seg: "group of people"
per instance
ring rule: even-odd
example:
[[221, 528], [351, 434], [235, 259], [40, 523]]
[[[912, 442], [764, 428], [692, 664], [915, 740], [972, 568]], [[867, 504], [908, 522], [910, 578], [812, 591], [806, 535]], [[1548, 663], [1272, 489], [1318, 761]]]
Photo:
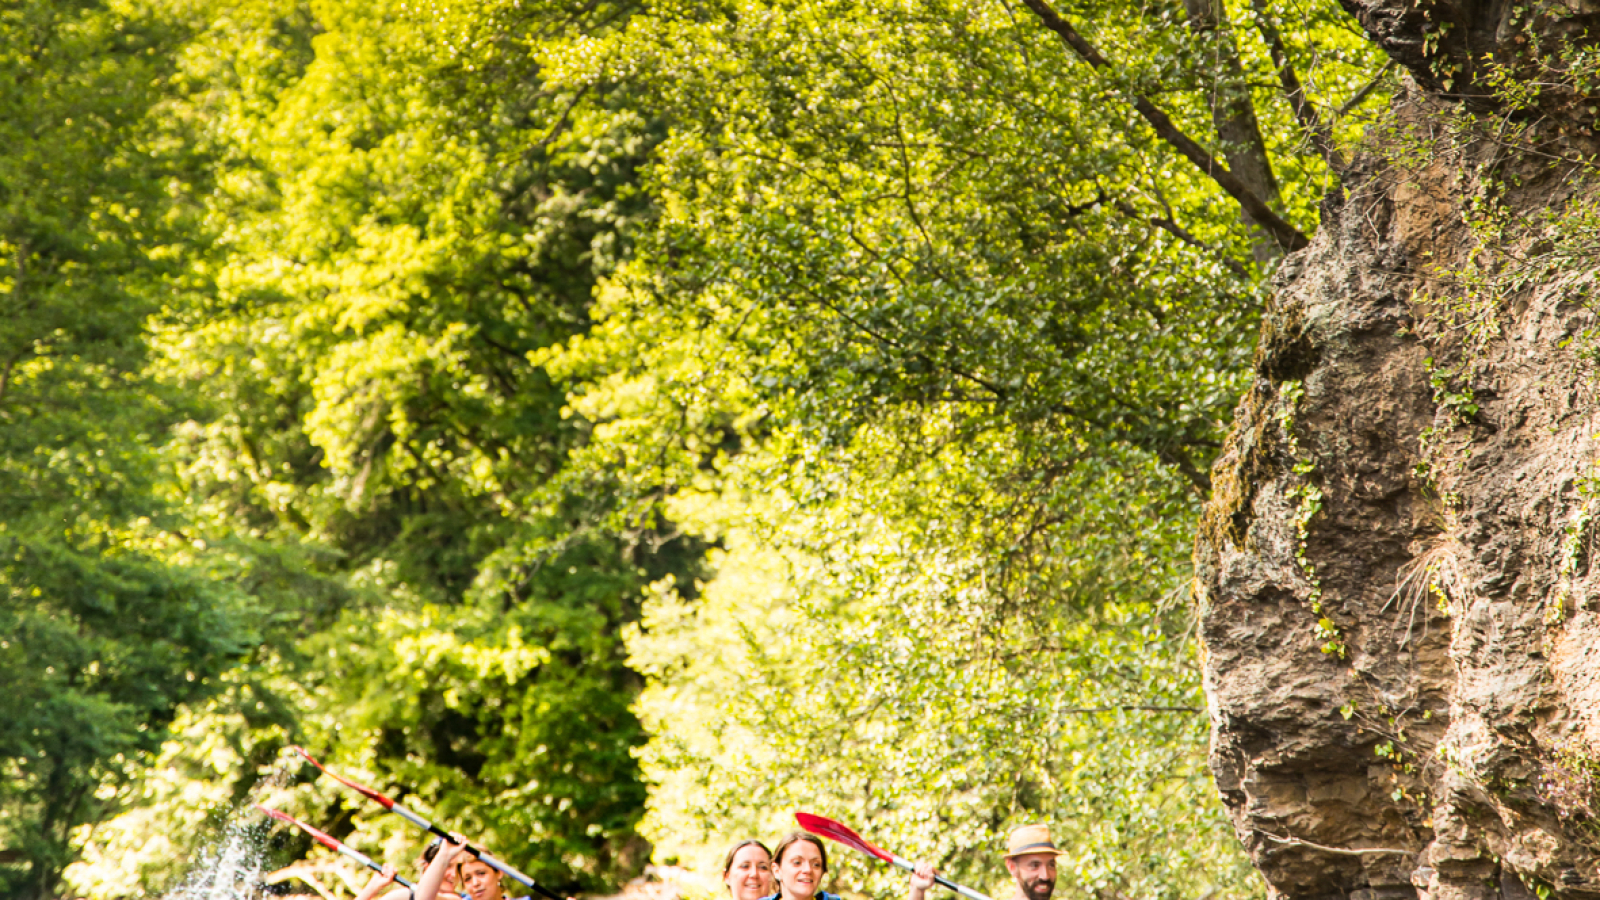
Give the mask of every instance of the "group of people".
[[[723, 880], [733, 900], [841, 900], [838, 896], [821, 889], [827, 870], [827, 850], [820, 838], [799, 830], [784, 837], [771, 852], [754, 838], [741, 841], [727, 852], [723, 866]], [[1016, 887], [1009, 900], [1050, 900], [1055, 884], [1058, 858], [1062, 853], [1053, 843], [1047, 826], [1027, 825], [1010, 832], [1004, 863]], [[909, 881], [909, 900], [924, 900], [929, 889], [934, 886], [936, 872], [929, 862], [917, 862]]]
[[[735, 844], [725, 855], [722, 875], [732, 900], [842, 900], [822, 889], [828, 869], [826, 848], [820, 837], [798, 830], [787, 835], [770, 851], [760, 840], [748, 839]], [[417, 862], [423, 870], [412, 898], [406, 889], [389, 893], [383, 900], [436, 900], [441, 891], [469, 900], [506, 900], [500, 886], [501, 873], [474, 856], [458, 858], [466, 843], [458, 835], [450, 840], [435, 840]], [[1009, 900], [1050, 900], [1056, 880], [1057, 859], [1062, 853], [1053, 843], [1047, 826], [1029, 825], [1011, 831], [1003, 861], [1016, 887]], [[910, 876], [908, 900], [923, 900], [936, 881], [933, 865], [919, 861]], [[395, 881], [395, 867], [386, 864], [356, 899], [375, 900]]]

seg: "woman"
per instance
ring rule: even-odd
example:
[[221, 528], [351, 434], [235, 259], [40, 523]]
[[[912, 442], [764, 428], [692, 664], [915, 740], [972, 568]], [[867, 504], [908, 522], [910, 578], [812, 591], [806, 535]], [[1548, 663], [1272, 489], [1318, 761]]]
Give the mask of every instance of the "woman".
[[840, 900], [839, 896], [820, 890], [827, 869], [826, 852], [821, 839], [804, 831], [795, 831], [784, 837], [775, 848], [773, 860], [773, 871], [779, 890], [766, 900]]
[[[420, 878], [441, 848], [441, 839], [435, 839], [428, 844], [415, 863]], [[454, 898], [460, 895], [455, 889], [456, 879], [456, 868], [452, 866], [444, 870], [443, 881], [439, 890], [440, 894], [448, 898]], [[411, 900], [411, 890], [403, 888], [385, 894], [382, 900]], [[357, 900], [371, 900], [367, 897], [358, 897]]]
[[732, 900], [758, 900], [773, 893], [772, 855], [759, 840], [747, 839], [733, 846], [727, 853], [724, 860], [723, 879], [729, 890]]
[[456, 888], [460, 893], [461, 900], [530, 900], [529, 896], [506, 898], [501, 887], [501, 872], [474, 855], [463, 857], [457, 856], [464, 848], [465, 841], [458, 835], [452, 835], [452, 840], [446, 840], [418, 886], [416, 900], [435, 900], [439, 886], [444, 880], [443, 870], [436, 870], [440, 859], [448, 855], [447, 869], [453, 869]]
[[458, 877], [464, 893], [473, 900], [505, 900], [501, 885], [502, 873], [478, 858], [469, 856], [461, 860], [457, 867]]
[[457, 855], [463, 848], [466, 842], [459, 834], [453, 834], [450, 838], [436, 844], [433, 857], [417, 884], [414, 900], [436, 900], [449, 873], [454, 869]]

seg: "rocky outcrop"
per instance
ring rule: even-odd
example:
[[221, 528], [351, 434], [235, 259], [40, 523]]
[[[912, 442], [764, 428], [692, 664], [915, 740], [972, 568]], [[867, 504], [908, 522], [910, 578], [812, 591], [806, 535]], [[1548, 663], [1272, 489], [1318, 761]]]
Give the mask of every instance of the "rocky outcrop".
[[[1394, 136], [1374, 141], [1327, 204], [1314, 244], [1284, 262], [1257, 352], [1257, 373], [1218, 465], [1196, 552], [1216, 780], [1238, 831], [1275, 894], [1299, 898], [1600, 897], [1600, 570], [1588, 564], [1600, 507], [1600, 414], [1594, 382], [1597, 320], [1589, 305], [1600, 260], [1600, 218], [1587, 99], [1579, 88], [1551, 90], [1527, 108], [1480, 89], [1465, 120], [1460, 97], [1440, 96], [1450, 72], [1481, 88], [1486, 49], [1507, 72], [1563, 74], [1528, 47], [1588, 46], [1586, 8], [1531, 13], [1509, 4], [1432, 5], [1350, 0], [1352, 14], [1411, 71]], [[1426, 56], [1421, 28], [1436, 27], [1441, 15], [1455, 16], [1457, 44]]]

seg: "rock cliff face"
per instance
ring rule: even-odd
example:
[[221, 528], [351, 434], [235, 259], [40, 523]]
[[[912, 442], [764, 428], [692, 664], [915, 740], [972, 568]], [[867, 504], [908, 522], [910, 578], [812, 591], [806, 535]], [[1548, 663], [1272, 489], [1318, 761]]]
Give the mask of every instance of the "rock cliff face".
[[[1600, 566], [1589, 566], [1600, 505], [1600, 406], [1596, 406], [1594, 278], [1600, 265], [1600, 174], [1583, 156], [1597, 150], [1581, 66], [1600, 40], [1594, 8], [1487, 2], [1441, 3], [1346, 0], [1352, 14], [1410, 72], [1393, 133], [1374, 141], [1327, 204], [1314, 244], [1285, 261], [1258, 350], [1256, 375], [1220, 461], [1196, 550], [1216, 780], [1234, 823], [1274, 893], [1300, 899], [1600, 897]], [[1538, 98], [1514, 89], [1544, 79]]]

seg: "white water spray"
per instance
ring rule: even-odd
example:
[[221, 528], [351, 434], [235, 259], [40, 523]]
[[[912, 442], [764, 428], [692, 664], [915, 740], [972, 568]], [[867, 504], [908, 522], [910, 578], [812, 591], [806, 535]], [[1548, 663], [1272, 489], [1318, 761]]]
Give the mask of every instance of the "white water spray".
[[241, 817], [236, 817], [225, 827], [221, 842], [208, 849], [182, 884], [167, 896], [166, 900], [256, 900], [260, 895], [260, 880], [263, 863], [262, 841], [263, 831], [258, 824]]
[[[267, 828], [248, 800], [229, 817], [218, 842], [206, 849], [179, 887], [165, 895], [164, 900], [261, 900]], [[298, 762], [280, 758], [279, 763], [272, 768], [251, 791], [252, 796], [283, 787], [289, 782], [292, 768]]]

